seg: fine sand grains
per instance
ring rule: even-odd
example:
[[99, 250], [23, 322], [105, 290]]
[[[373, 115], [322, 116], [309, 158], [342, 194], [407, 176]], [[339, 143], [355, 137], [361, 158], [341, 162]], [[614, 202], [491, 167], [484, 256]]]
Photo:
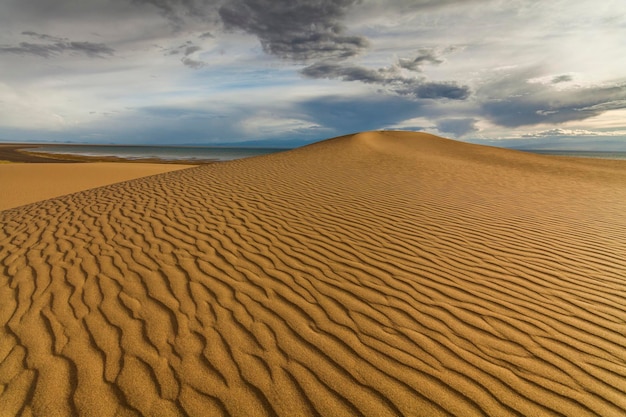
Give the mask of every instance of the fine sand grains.
[[0, 415], [69, 416], [578, 416], [625, 416], [626, 406], [626, 164], [548, 157], [454, 142], [423, 134], [384, 132], [342, 137], [285, 153], [183, 170], [111, 185], [0, 212]]
[[190, 165], [175, 165], [169, 164], [93, 162], [95, 163], [14, 163], [0, 164], [0, 210], [11, 208], [39, 201], [118, 182], [190, 167]]

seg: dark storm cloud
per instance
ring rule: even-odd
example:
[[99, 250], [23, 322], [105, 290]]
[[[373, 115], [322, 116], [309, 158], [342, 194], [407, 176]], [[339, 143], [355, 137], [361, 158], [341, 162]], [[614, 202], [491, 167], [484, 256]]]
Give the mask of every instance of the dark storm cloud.
[[[310, 78], [316, 78], [339, 79], [346, 81], [360, 81], [365, 83], [394, 84], [402, 85], [403, 84], [412, 85], [419, 80], [413, 77], [407, 77], [402, 75], [401, 69], [406, 69], [411, 71], [422, 72], [422, 67], [425, 63], [438, 64], [444, 62], [441, 54], [432, 49], [421, 49], [415, 58], [402, 58], [398, 59], [397, 64], [387, 67], [376, 69], [372, 69], [361, 66], [347, 65], [324, 61], [316, 63], [304, 68], [301, 73]], [[425, 84], [424, 82], [418, 82], [419, 86]]]
[[279, 57], [301, 61], [325, 58], [345, 59], [357, 55], [368, 47], [368, 42], [364, 37], [347, 34], [342, 22], [348, 10], [361, 0], [276, 0], [272, 1], [262, 0], [131, 0], [135, 3], [152, 5], [177, 26], [183, 25], [186, 20], [200, 20], [214, 24], [221, 23], [226, 30], [241, 31], [257, 36], [265, 52]]
[[[148, 4], [154, 6], [166, 17], [177, 26], [182, 27], [187, 20], [199, 20], [211, 25], [220, 26], [227, 30], [240, 31], [256, 36], [266, 53], [283, 58], [299, 61], [342, 60], [358, 55], [368, 48], [369, 42], [365, 37], [347, 33], [343, 23], [348, 17], [348, 13], [356, 6], [363, 6], [363, 11], [373, 6], [397, 10], [412, 10], [429, 9], [457, 4], [467, 4], [468, 0], [393, 0], [388, 3], [382, 2], [363, 2], [363, 0], [244, 0], [129, 0], [136, 4]], [[441, 52], [431, 49], [422, 49], [414, 59], [401, 59], [398, 66], [413, 71], [420, 71], [423, 64], [442, 64]], [[211, 31], [206, 34], [213, 36]], [[478, 2], [485, 0], [471, 0]]]
[[[216, 16], [225, 30], [242, 31], [257, 37], [266, 53], [276, 56], [301, 62], [314, 62], [301, 71], [303, 76], [314, 79], [336, 79], [344, 81], [354, 81], [382, 86], [386, 90], [398, 95], [421, 99], [442, 99], [465, 100], [470, 94], [469, 87], [453, 82], [431, 82], [422, 77], [408, 76], [402, 72], [421, 72], [425, 65], [437, 65], [444, 62], [443, 56], [454, 48], [441, 49], [423, 48], [413, 57], [399, 59], [396, 64], [387, 68], [376, 69], [340, 63], [359, 54], [367, 49], [369, 42], [363, 37], [347, 33], [342, 23], [348, 13], [354, 6], [361, 4], [361, 0], [232, 0], [221, 3], [217, 0], [132, 0], [138, 3], [147, 3], [157, 7], [164, 15], [177, 24], [192, 17], [214, 21]], [[203, 67], [204, 63], [181, 50], [177, 50], [185, 56], [181, 60], [186, 66], [196, 69]], [[438, 1], [418, 1], [393, 5], [405, 7], [431, 7], [442, 3]]]
[[460, 85], [455, 82], [431, 82], [422, 77], [408, 77], [402, 74], [398, 67], [394, 66], [378, 69], [371, 69], [360, 66], [343, 65], [323, 62], [311, 65], [303, 69], [301, 73], [308, 78], [321, 79], [336, 79], [344, 81], [358, 81], [363, 83], [380, 85], [399, 95], [422, 99], [439, 99], [444, 98], [458, 100], [466, 99], [470, 93], [469, 87]]
[[571, 121], [587, 119], [601, 114], [609, 110], [626, 109], [626, 83], [609, 86], [593, 86], [581, 88], [562, 90], [557, 90], [550, 85], [529, 82], [533, 77], [528, 74], [512, 74], [497, 81], [485, 85], [476, 93], [481, 105], [481, 114], [499, 126], [516, 127], [546, 123], [561, 123]]
[[263, 0], [233, 0], [224, 4], [218, 11], [226, 29], [238, 29], [257, 36], [266, 52], [280, 57], [301, 60], [327, 58], [331, 57], [340, 59], [352, 57], [364, 50], [368, 45], [366, 38], [346, 34], [345, 29], [341, 22], [349, 8], [360, 2], [359, 0], [318, 0], [313, 2], [309, 0], [277, 0], [270, 2]]
[[102, 57], [105, 55], [113, 55], [115, 50], [101, 43], [81, 42], [71, 41], [67, 39], [29, 31], [23, 31], [22, 35], [33, 37], [44, 42], [39, 43], [21, 42], [16, 45], [4, 45], [0, 46], [0, 54], [5, 53], [24, 55], [32, 55], [47, 58], [66, 53], [79, 53], [91, 57]]

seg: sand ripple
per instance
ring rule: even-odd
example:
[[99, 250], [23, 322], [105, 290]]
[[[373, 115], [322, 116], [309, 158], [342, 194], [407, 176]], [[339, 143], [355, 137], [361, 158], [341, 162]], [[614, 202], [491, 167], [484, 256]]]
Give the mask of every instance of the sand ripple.
[[51, 416], [440, 416], [626, 416], [626, 168], [623, 164], [551, 158], [452, 142], [424, 135], [388, 132], [344, 137], [286, 153], [183, 170], [107, 186], [0, 212], [0, 415]]

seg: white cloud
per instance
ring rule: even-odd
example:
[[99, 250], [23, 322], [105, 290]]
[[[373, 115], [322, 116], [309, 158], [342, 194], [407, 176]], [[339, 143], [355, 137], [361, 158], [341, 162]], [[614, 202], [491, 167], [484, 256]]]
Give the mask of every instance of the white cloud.
[[395, 124], [385, 126], [383, 129], [396, 130], [434, 130], [436, 129], [433, 123], [433, 120], [427, 118], [421, 117], [417, 117], [415, 118], [407, 119], [398, 123], [393, 123]]
[[278, 114], [262, 112], [251, 117], [246, 118], [241, 121], [240, 127], [246, 136], [254, 138], [274, 138], [278, 136], [283, 136], [291, 134], [297, 134], [303, 131], [316, 130], [324, 130], [323, 126], [311, 122], [303, 119], [293, 118], [285, 118]]
[[626, 136], [626, 130], [606, 131], [594, 131], [582, 129], [571, 129], [555, 128], [546, 130], [535, 132], [526, 133], [520, 136], [531, 138], [561, 136], [614, 136], [618, 137], [621, 136]]

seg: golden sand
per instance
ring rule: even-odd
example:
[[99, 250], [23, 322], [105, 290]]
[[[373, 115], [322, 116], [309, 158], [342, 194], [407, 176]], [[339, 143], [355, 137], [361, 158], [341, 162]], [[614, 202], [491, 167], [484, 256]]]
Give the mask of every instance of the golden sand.
[[285, 153], [198, 167], [101, 187], [0, 212], [0, 414], [4, 416], [444, 416], [624, 416], [626, 412], [626, 163], [548, 157], [460, 143], [416, 133], [382, 132], [337, 138]]
[[11, 208], [43, 200], [118, 182], [190, 167], [191, 166], [163, 164], [113, 163], [97, 162], [95, 163], [9, 163], [0, 165], [0, 210]]

